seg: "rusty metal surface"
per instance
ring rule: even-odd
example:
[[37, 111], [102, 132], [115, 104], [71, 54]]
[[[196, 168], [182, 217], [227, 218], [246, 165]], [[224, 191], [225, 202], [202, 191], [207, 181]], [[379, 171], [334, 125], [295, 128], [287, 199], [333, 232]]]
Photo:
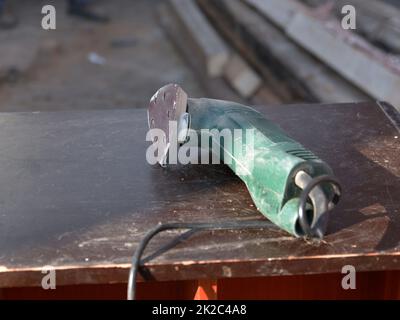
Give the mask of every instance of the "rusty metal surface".
[[[145, 160], [147, 121], [146, 110], [111, 110], [83, 112], [3, 113], [0, 118], [0, 287], [39, 285], [43, 275], [40, 271], [45, 264], [57, 268], [57, 284], [126, 282], [130, 258], [140, 237], [158, 222], [186, 221], [223, 221], [235, 219], [264, 219], [254, 207], [244, 185], [223, 165], [174, 166], [166, 169], [148, 165]], [[354, 264], [358, 270], [377, 270], [400, 269], [400, 131], [376, 103], [274, 106], [260, 108], [268, 117], [282, 126], [290, 135], [330, 164], [343, 185], [343, 199], [332, 215], [325, 242], [308, 243], [301, 239], [296, 239], [273, 226], [267, 230], [203, 232], [183, 235], [173, 247], [157, 250], [182, 233], [167, 232], [154, 239], [146, 252], [154, 256], [147, 264], [150, 279], [167, 280], [339, 272], [344, 264]]]

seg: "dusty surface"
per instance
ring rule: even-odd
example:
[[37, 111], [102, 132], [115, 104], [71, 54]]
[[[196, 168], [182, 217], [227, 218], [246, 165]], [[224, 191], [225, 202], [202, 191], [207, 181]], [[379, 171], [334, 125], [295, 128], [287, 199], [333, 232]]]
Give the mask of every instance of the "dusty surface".
[[164, 169], [151, 166], [145, 160], [147, 144], [144, 138], [147, 130], [145, 109], [62, 112], [18, 113], [3, 114], [0, 118], [0, 227], [0, 287], [37, 286], [44, 275], [39, 271], [45, 264], [57, 267], [57, 285], [126, 282], [132, 254], [145, 233], [159, 223], [184, 222], [258, 221], [267, 225], [259, 229], [187, 233], [183, 236], [180, 231], [166, 231], [151, 241], [144, 257], [151, 277], [160, 281], [234, 277], [247, 277], [320, 273], [340, 273], [344, 265], [351, 264], [359, 271], [400, 270], [400, 248], [400, 185], [399, 132], [376, 104], [360, 103], [356, 104], [291, 105], [278, 107], [266, 106], [262, 112], [279, 125], [291, 136], [330, 164], [343, 189], [343, 197], [331, 215], [327, 235], [322, 242], [299, 239], [272, 225], [257, 211], [244, 184], [225, 165], [209, 165], [172, 166]]
[[[15, 12], [19, 18], [21, 24], [13, 31], [0, 31], [0, 111], [72, 110], [115, 108], [134, 108], [147, 107], [148, 101], [156, 89], [169, 82], [179, 82], [191, 96], [203, 96], [204, 92], [199, 86], [192, 72], [164, 34], [157, 21], [155, 8], [157, 1], [134, 0], [98, 1], [98, 8], [108, 12], [112, 19], [111, 23], [104, 25], [94, 24], [66, 15], [66, 1], [52, 1], [57, 11], [57, 31], [46, 31], [41, 28], [41, 7], [49, 2], [20, 0], [11, 1]], [[92, 64], [87, 57], [93, 52], [105, 59], [105, 65]]]

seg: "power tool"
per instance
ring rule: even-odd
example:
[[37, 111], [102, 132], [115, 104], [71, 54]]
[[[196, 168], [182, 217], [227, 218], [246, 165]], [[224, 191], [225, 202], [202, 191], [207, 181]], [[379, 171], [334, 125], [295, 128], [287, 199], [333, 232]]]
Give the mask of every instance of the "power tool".
[[[217, 154], [224, 163], [244, 182], [258, 210], [273, 223], [295, 236], [321, 239], [326, 231], [328, 220], [328, 212], [335, 207], [341, 195], [341, 187], [327, 164], [290, 137], [279, 127], [254, 109], [234, 102], [203, 98], [197, 99], [189, 98], [183, 89], [178, 84], [168, 84], [157, 91], [150, 100], [148, 111], [149, 139], [157, 148], [153, 148], [156, 161], [162, 166], [178, 162], [179, 151], [189, 145], [206, 149], [213, 154]], [[221, 223], [173, 223], [161, 224], [148, 232], [139, 245], [134, 254], [128, 284], [128, 299], [133, 299], [135, 294], [136, 274], [140, 264], [140, 258], [147, 244], [157, 233], [170, 229], [192, 229], [196, 230], [215, 229], [259, 228], [270, 227], [269, 221], [237, 221]], [[190, 163], [198, 163], [198, 157], [193, 157]], [[186, 161], [187, 150], [184, 150], [185, 160]]]
[[[333, 175], [331, 168], [323, 161], [290, 137], [279, 127], [252, 108], [233, 102], [210, 99], [191, 99], [178, 84], [169, 84], [158, 90], [151, 100], [148, 111], [149, 129], [161, 129], [164, 144], [160, 143], [158, 163], [162, 166], [166, 165], [171, 154], [171, 145], [176, 144], [182, 146], [188, 142], [189, 133], [194, 131], [203, 147], [210, 141], [208, 145], [214, 151], [217, 144], [223, 162], [229, 166], [244, 182], [258, 210], [270, 220], [283, 229], [296, 236], [305, 236], [322, 238], [326, 230], [329, 212], [338, 202], [340, 195], [339, 185]], [[221, 138], [227, 137], [220, 132], [232, 132], [230, 141]], [[172, 136], [170, 128], [175, 121], [177, 133]], [[248, 132], [252, 132], [252, 137], [248, 137]], [[238, 139], [242, 143], [235, 143]], [[206, 144], [202, 142], [207, 139]]]

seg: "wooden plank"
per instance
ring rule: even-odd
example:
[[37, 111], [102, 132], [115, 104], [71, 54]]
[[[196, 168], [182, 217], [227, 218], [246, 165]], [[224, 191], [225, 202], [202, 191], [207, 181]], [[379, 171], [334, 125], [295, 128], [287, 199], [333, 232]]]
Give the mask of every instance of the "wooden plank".
[[250, 0], [244, 1], [253, 6], [277, 25], [282, 28], [289, 24], [297, 12], [305, 10], [304, 6], [296, 1], [274, 0]]
[[[367, 38], [375, 43], [381, 44], [389, 50], [396, 54], [400, 53], [400, 9], [381, 1], [371, 0], [351, 0], [347, 3], [354, 5], [357, 11], [357, 27]], [[340, 2], [343, 6], [346, 2], [341, 0]]]
[[195, 50], [192, 45], [188, 45], [192, 40], [189, 34], [181, 33], [180, 25], [174, 17], [171, 8], [165, 4], [160, 4], [157, 9], [157, 13], [159, 18], [160, 23], [168, 36], [172, 41], [172, 42], [180, 52], [189, 66], [193, 69], [201, 85], [208, 94], [209, 97], [217, 99], [224, 99], [233, 101], [244, 102], [244, 100], [233, 90], [229, 87], [221, 77], [217, 77], [209, 78], [207, 70], [203, 66], [201, 62], [203, 60], [200, 52]]
[[[284, 30], [288, 36], [344, 77], [365, 92], [378, 100], [385, 100], [400, 108], [400, 65], [391, 60], [388, 56], [376, 50], [360, 37], [342, 29], [339, 23], [333, 20], [324, 21], [310, 14], [306, 7], [297, 2], [290, 0], [245, 0], [268, 18], [272, 20]], [[277, 11], [285, 10], [284, 19], [276, 15]]]
[[321, 23], [316, 20], [310, 19], [309, 16], [298, 13], [286, 29], [289, 35], [301, 45], [357, 86], [378, 100], [386, 100], [400, 108], [400, 73], [390, 69], [381, 62], [353, 46], [343, 38], [339, 40], [338, 33], [331, 32], [327, 29], [321, 28]]
[[200, 0], [199, 4], [221, 31], [264, 78], [266, 82], [283, 101], [287, 102], [300, 101], [344, 102], [368, 100], [367, 96], [342, 78], [288, 38], [284, 33], [242, 2], [223, 0], [218, 1]]
[[251, 69], [251, 68], [239, 55], [235, 54], [229, 60], [229, 61], [225, 67], [224, 76], [228, 82], [242, 97], [247, 98], [251, 97], [257, 90], [262, 85], [262, 81], [256, 72]]
[[[227, 278], [215, 280], [198, 280], [158, 282], [156, 281], [137, 283], [137, 300], [210, 300], [214, 299], [225, 300], [257, 300], [304, 299], [308, 300], [335, 299], [400, 299], [400, 271], [394, 271], [370, 272], [361, 272], [356, 274], [356, 290], [345, 290], [340, 286], [344, 275], [340, 272], [327, 274], [290, 276]], [[0, 300], [20, 300], [31, 299], [36, 300], [40, 299], [51, 300], [69, 299], [78, 300], [96, 299], [121, 300], [126, 299], [126, 293], [127, 287], [126, 283], [111, 284], [58, 286], [56, 290], [43, 290], [41, 286], [31, 287], [0, 289]]]
[[[179, 47], [186, 57], [189, 63], [204, 79], [207, 83], [206, 87], [212, 87], [212, 91], [218, 90], [218, 87], [223, 87], [223, 85], [215, 86], [215, 82], [221, 83], [221, 79], [216, 79], [219, 77], [224, 78], [235, 92], [241, 97], [245, 99], [251, 97], [261, 84], [262, 80], [240, 56], [228, 53], [226, 61], [220, 64], [214, 64], [219, 60], [210, 61], [209, 69], [203, 67], [204, 56], [203, 51], [198, 49], [198, 45], [190, 45], [196, 42], [191, 33], [187, 32], [182, 33], [180, 20], [176, 19], [177, 12], [174, 12], [175, 7], [167, 7], [158, 9], [165, 12], [159, 14], [159, 17], [174, 43]], [[226, 51], [230, 51], [223, 39], [219, 38], [218, 42], [224, 47]], [[228, 91], [224, 89], [219, 96], [220, 98], [229, 99], [229, 97], [221, 94]], [[198, 4], [192, 3], [191, 8]], [[210, 24], [207, 21], [207, 26], [211, 28]], [[185, 15], [186, 20], [190, 15]], [[182, 15], [186, 11], [178, 13]], [[206, 45], [206, 39], [202, 42]], [[206, 19], [203, 15], [202, 20]], [[210, 70], [212, 71], [210, 75]]]
[[[218, 1], [199, 0], [198, 3], [209, 18], [224, 36], [238, 51], [263, 77], [264, 81], [279, 98], [283, 103], [287, 103], [295, 101], [317, 101], [290, 79], [292, 77], [284, 73], [277, 70], [286, 70], [281, 67], [280, 63], [271, 56], [260, 50], [266, 42], [270, 40], [262, 25], [255, 27], [257, 23], [253, 16], [249, 16], [247, 11], [243, 11], [241, 16], [244, 21], [236, 19], [236, 11], [228, 10], [225, 3]], [[248, 31], [246, 26], [255, 26], [254, 30]], [[254, 33], [261, 35], [259, 37], [253, 36]], [[232, 1], [237, 6], [241, 3]]]
[[400, 271], [380, 271], [378, 272], [356, 272], [356, 288], [351, 290], [344, 290], [341, 285], [342, 280], [345, 275], [339, 272], [335, 273], [311, 275], [269, 277], [255, 278], [222, 279], [218, 280], [218, 298], [224, 300], [248, 299], [251, 300], [274, 300], [287, 299], [291, 300], [302, 299], [310, 300], [355, 299], [399, 299], [398, 291], [400, 280]]
[[251, 104], [256, 105], [263, 105], [267, 104], [276, 105], [282, 104], [282, 99], [268, 86], [264, 84], [253, 96], [251, 99]]
[[334, 14], [339, 18], [343, 17], [341, 10], [344, 5], [354, 5], [357, 15], [356, 22], [358, 29], [354, 30], [372, 42], [394, 53], [400, 53], [400, 9], [382, 1], [372, 0], [337, 0], [333, 2], [329, 2], [328, 0], [301, 0], [305, 3], [317, 8], [329, 3], [334, 4]]
[[[85, 300], [92, 299], [101, 300], [105, 299], [110, 300], [125, 300], [127, 297], [127, 285], [125, 280], [123, 283], [80, 285], [74, 285], [62, 286], [57, 283], [56, 290], [43, 290], [40, 284], [33, 287], [16, 287], [4, 289], [0, 289], [0, 300], [78, 300]], [[198, 281], [194, 280], [187, 280], [189, 281], [143, 282], [137, 284], [137, 300], [192, 300], [198, 287]]]
[[204, 67], [207, 71], [208, 76], [213, 77], [217, 77], [222, 75], [226, 64], [229, 58], [229, 49], [206, 19], [197, 6], [194, 0], [169, 0], [170, 7], [181, 27], [177, 36], [181, 33], [185, 32], [191, 40], [187, 45], [193, 45], [194, 49], [200, 53]]
[[[40, 287], [43, 265], [53, 265], [57, 273], [57, 286], [77, 284], [126, 283], [132, 254], [145, 233], [159, 223], [173, 222], [240, 221], [265, 218], [255, 208], [244, 184], [225, 165], [178, 165], [163, 169], [146, 163], [145, 155], [149, 144], [144, 140], [148, 130], [146, 109], [114, 110], [99, 111], [16, 113], [0, 113], [0, 209], [2, 214], [0, 228], [0, 287], [33, 286]], [[158, 281], [204, 279], [247, 276], [251, 277], [279, 275], [337, 272], [346, 264], [353, 264], [358, 271], [399, 270], [400, 246], [400, 197], [400, 183], [399, 132], [375, 102], [354, 104], [293, 105], [267, 106], [259, 109], [267, 118], [283, 128], [289, 135], [329, 163], [343, 187], [343, 197], [331, 217], [328, 234], [322, 243], [311, 243], [293, 237], [273, 226], [260, 230], [246, 230], [198, 232], [183, 236], [181, 232], [165, 232], [153, 238], [145, 254], [144, 276]]]

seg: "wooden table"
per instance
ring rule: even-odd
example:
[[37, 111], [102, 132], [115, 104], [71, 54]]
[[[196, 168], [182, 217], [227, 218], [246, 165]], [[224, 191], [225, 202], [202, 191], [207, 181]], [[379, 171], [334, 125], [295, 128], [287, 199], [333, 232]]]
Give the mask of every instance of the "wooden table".
[[[223, 165], [199, 165], [173, 166], [165, 169], [147, 164], [145, 154], [149, 143], [144, 140], [147, 130], [146, 110], [121, 110], [65, 112], [0, 113], [0, 277], [0, 297], [97, 298], [124, 298], [130, 259], [138, 242], [147, 230], [160, 222], [199, 222], [264, 219], [256, 210], [243, 183]], [[328, 233], [324, 242], [310, 242], [292, 237], [272, 224], [269, 229], [202, 232], [195, 233], [165, 232], [151, 242], [146, 253], [145, 275], [149, 280], [138, 285], [138, 298], [354, 298], [400, 298], [400, 238], [400, 114], [387, 104], [357, 103], [358, 104], [270, 106], [259, 108], [268, 117], [277, 123], [293, 137], [330, 164], [343, 186], [343, 198], [331, 217]], [[357, 290], [342, 290], [342, 266], [351, 264], [357, 269]], [[56, 270], [57, 291], [41, 289], [42, 267], [51, 264]]]

